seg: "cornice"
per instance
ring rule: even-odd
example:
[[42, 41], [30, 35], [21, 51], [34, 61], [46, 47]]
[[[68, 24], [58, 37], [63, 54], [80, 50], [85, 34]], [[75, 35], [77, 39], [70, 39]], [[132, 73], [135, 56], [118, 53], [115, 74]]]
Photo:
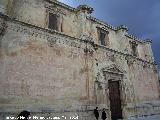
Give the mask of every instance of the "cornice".
[[125, 36], [134, 40], [136, 41], [134, 42], [137, 42], [141, 44], [148, 43], [150, 43], [151, 45], [152, 41], [151, 39], [147, 39], [143, 40], [138, 38], [135, 36], [130, 34], [126, 34]]
[[143, 40], [138, 38], [135, 36], [130, 34], [126, 34], [125, 36], [134, 40], [137, 41], [137, 42], [142, 44], [143, 42]]
[[119, 25], [121, 26], [116, 27], [116, 30], [124, 29], [124, 30], [128, 31], [128, 27], [124, 25]]
[[93, 8], [89, 7], [90, 6], [83, 4], [85, 5], [79, 5], [76, 10], [78, 11], [81, 10], [87, 10], [90, 15], [94, 10]]
[[47, 2], [58, 5], [71, 11], [75, 12], [76, 10], [77, 9], [70, 6], [60, 2], [56, 0], [44, 0]]
[[111, 25], [100, 20], [91, 16], [87, 16], [87, 19], [95, 22], [105, 26], [106, 27], [113, 30], [116, 30], [116, 28]]
[[143, 43], [147, 43], [151, 44], [152, 42], [152, 40], [150, 39], [147, 39], [143, 40]]

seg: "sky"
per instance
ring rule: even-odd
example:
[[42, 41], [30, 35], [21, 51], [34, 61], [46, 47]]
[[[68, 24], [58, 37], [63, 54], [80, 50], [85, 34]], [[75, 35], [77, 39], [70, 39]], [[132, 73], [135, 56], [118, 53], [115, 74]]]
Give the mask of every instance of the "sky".
[[152, 48], [155, 60], [158, 65], [160, 72], [160, 0], [57, 0], [73, 7], [76, 7], [81, 4], [86, 4], [93, 8], [94, 10], [93, 14], [91, 15], [101, 20], [114, 26], [125, 25], [129, 28], [129, 33], [136, 36], [141, 39], [145, 39], [148, 38], [152, 40]]

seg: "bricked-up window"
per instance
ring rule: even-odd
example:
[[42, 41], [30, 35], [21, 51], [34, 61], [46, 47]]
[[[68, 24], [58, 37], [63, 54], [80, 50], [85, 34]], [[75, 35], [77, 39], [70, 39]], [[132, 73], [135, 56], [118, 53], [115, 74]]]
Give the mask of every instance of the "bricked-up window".
[[130, 42], [131, 49], [132, 51], [132, 55], [134, 56], [138, 56], [138, 49], [137, 51], [138, 44], [135, 42]]
[[59, 31], [58, 30], [58, 16], [56, 14], [50, 13], [49, 14], [49, 21], [48, 28], [55, 30]]

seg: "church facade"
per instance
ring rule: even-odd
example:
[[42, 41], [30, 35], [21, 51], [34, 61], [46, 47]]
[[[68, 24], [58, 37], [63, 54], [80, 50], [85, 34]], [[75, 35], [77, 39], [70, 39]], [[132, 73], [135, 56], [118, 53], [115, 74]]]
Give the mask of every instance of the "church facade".
[[26, 110], [30, 111], [32, 116], [39, 116], [50, 117], [57, 116], [63, 119], [68, 119], [93, 120], [94, 118], [93, 110], [98, 107], [100, 114], [103, 108], [106, 108], [107, 117], [110, 119], [128, 119], [156, 114], [160, 114], [160, 89], [158, 79], [158, 72], [152, 52], [150, 39], [141, 40], [134, 36], [129, 34], [126, 26], [122, 25], [115, 27], [97, 19], [91, 16], [94, 9], [86, 5], [80, 5], [76, 9], [55, 0], [1, 0], [0, 5], [0, 119], [5, 120], [7, 116], [12, 116], [16, 117], [21, 111]]

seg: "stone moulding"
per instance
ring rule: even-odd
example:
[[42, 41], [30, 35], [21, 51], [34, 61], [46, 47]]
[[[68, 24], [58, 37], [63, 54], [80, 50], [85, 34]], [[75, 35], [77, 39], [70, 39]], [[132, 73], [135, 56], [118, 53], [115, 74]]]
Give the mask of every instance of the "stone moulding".
[[150, 39], [146, 39], [142, 42], [147, 43], [152, 43], [152, 40]]
[[116, 28], [118, 30], [123, 29], [127, 31], [128, 31], [128, 27], [124, 25], [121, 25]]
[[77, 11], [82, 10], [87, 10], [90, 15], [94, 10], [92, 9], [94, 8], [92, 8], [87, 5], [80, 5], [77, 7]]
[[111, 25], [104, 22], [98, 19], [91, 16], [87, 16], [87, 19], [95, 22], [105, 26], [105, 27], [109, 28], [113, 30], [116, 30], [116, 28]]
[[115, 64], [112, 64], [104, 68], [102, 68], [103, 73], [104, 72], [113, 72], [114, 74], [114, 72], [119, 74], [123, 74], [128, 73], [119, 66]]
[[58, 5], [71, 11], [74, 12], [76, 11], [76, 8], [74, 8], [65, 4], [60, 2], [56, 0], [44, 0], [49, 3]]
[[109, 33], [108, 29], [104, 28], [106, 27], [100, 26], [95, 27], [100, 30], [103, 30], [105, 33], [109, 34]]
[[94, 8], [92, 8], [87, 5], [80, 5], [76, 8], [74, 8], [70, 6], [60, 2], [56, 0], [45, 0], [47, 4], [48, 3], [49, 3], [53, 4], [58, 5], [73, 12], [76, 12], [80, 10], [81, 9], [86, 9], [90, 15], [94, 10], [92, 9]]
[[132, 39], [141, 44], [145, 43], [144, 42], [144, 41], [140, 39], [133, 35], [127, 34], [125, 36]]
[[135, 62], [135, 59], [131, 59], [133, 58], [130, 56], [126, 56], [125, 59], [127, 60], [127, 64], [130, 66], [131, 65]]
[[[2, 18], [6, 21], [4, 22], [10, 22], [11, 24], [11, 29], [17, 32], [21, 32], [25, 34], [25, 33], [35, 37], [45, 37], [51, 44], [52, 46], [57, 40], [60, 43], [67, 44], [73, 46], [80, 48], [80, 46], [84, 46], [81, 48], [85, 49], [86, 48], [85, 46], [87, 45], [91, 47], [89, 48], [96, 46], [98, 48], [106, 50], [106, 52], [111, 52], [118, 55], [126, 56], [130, 56], [131, 59], [135, 59], [135, 60], [143, 63], [144, 62], [148, 64], [154, 65], [156, 63], [152, 62], [146, 61], [128, 54], [108, 48], [104, 46], [97, 44], [90, 40], [78, 38], [67, 35], [61, 32], [55, 31], [56, 30], [51, 30], [47, 28], [43, 28], [39, 26], [34, 25], [17, 20], [18, 19], [10, 18], [10, 17], [6, 15], [0, 14], [0, 18]], [[65, 40], [60, 40], [60, 37], [58, 38], [54, 38], [56, 37], [52, 35], [60, 35], [58, 36], [64, 37], [69, 39], [67, 40], [71, 42], [68, 42]], [[92, 48], [91, 52], [93, 50]], [[84, 43], [86, 44], [83, 44]]]
[[66, 15], [66, 13], [62, 10], [57, 7], [58, 6], [48, 4], [47, 2], [45, 5], [45, 9], [46, 8], [48, 12], [53, 13], [59, 15], [61, 14]]

